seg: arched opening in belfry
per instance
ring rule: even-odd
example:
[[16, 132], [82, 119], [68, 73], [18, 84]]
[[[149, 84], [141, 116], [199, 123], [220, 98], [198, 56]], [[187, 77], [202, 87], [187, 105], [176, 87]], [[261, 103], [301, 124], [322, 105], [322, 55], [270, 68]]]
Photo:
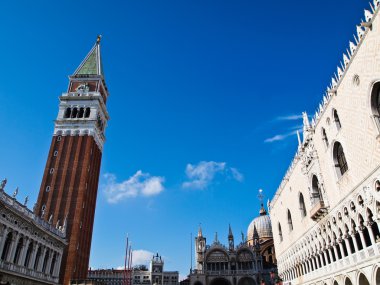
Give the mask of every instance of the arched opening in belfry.
[[367, 278], [366, 277], [362, 272], [359, 276], [358, 280], [358, 284], [363, 285], [370, 285], [370, 284]]
[[243, 277], [245, 278], [242, 278], [239, 280], [238, 285], [256, 285], [256, 283], [252, 278], [248, 277]]
[[83, 118], [84, 114], [84, 108], [82, 107], [79, 109], [78, 118]]
[[231, 285], [229, 281], [227, 279], [223, 278], [217, 278], [213, 280], [210, 283], [210, 285]]
[[66, 109], [64, 114], [64, 118], [70, 118], [71, 116], [71, 108], [69, 107], [67, 108]]
[[78, 113], [78, 109], [75, 107], [72, 109], [71, 118], [76, 118]]
[[84, 116], [85, 118], [89, 118], [90, 116], [90, 109], [88, 106], [85, 111], [85, 115]]
[[9, 253], [10, 247], [12, 240], [12, 232], [9, 232], [7, 235], [3, 249], [1, 257], [1, 260], [6, 260], [7, 257]]

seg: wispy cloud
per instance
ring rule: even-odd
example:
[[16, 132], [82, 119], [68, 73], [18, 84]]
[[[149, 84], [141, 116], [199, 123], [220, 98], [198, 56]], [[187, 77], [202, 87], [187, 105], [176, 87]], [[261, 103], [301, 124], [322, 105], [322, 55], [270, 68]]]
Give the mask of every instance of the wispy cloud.
[[298, 130], [293, 130], [293, 131], [282, 134], [278, 134], [272, 137], [268, 138], [263, 141], [266, 143], [271, 143], [275, 142], [282, 141], [291, 136], [296, 134], [299, 130], [297, 129]]
[[275, 121], [292, 121], [302, 119], [302, 114], [299, 115], [295, 114], [291, 114], [289, 115], [284, 116], [280, 116], [276, 118], [275, 117]]
[[244, 179], [243, 175], [235, 168], [227, 167], [226, 162], [202, 161], [195, 165], [188, 164], [185, 171], [188, 181], [184, 182], [182, 185], [183, 188], [198, 189], [204, 189], [212, 183], [215, 178], [216, 174], [224, 175], [240, 182]]
[[144, 173], [140, 170], [128, 179], [119, 183], [116, 180], [116, 176], [113, 174], [105, 174], [106, 183], [104, 187], [104, 192], [109, 203], [117, 203], [124, 199], [133, 198], [139, 196], [146, 196], [144, 197], [154, 196], [160, 194], [164, 189], [163, 182], [164, 184], [165, 179], [164, 177], [152, 176], [148, 173]]

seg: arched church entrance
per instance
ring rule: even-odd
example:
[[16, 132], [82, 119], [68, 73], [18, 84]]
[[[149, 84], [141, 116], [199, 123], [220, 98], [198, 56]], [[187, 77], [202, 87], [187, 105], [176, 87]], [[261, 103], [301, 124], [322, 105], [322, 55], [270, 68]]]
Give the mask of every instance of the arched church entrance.
[[248, 277], [244, 277], [239, 280], [238, 285], [256, 285], [256, 283], [252, 278]]
[[223, 278], [215, 278], [217, 279], [213, 279], [210, 283], [209, 285], [231, 285], [229, 281], [227, 279]]

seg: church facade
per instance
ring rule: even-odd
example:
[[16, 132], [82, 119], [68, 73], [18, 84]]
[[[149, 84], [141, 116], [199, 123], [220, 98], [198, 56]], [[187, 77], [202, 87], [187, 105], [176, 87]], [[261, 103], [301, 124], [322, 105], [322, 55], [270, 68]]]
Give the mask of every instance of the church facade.
[[365, 285], [380, 284], [380, 131], [380, 20], [378, 16], [380, 1], [375, 0], [365, 12], [365, 20], [357, 28], [357, 34], [342, 57], [342, 61], [315, 115], [310, 122], [308, 114], [303, 113], [303, 139], [298, 135], [299, 145], [295, 156], [284, 178], [270, 204], [270, 214], [277, 257], [278, 271], [285, 284], [325, 285]]
[[252, 285], [261, 284], [263, 280], [269, 281], [271, 277], [270, 270], [263, 268], [263, 258], [260, 252], [259, 236], [255, 227], [250, 245], [244, 240], [240, 244], [235, 247], [234, 242], [234, 237], [230, 226], [228, 238], [228, 247], [220, 243], [216, 234], [214, 242], [208, 246], [206, 242], [206, 237], [203, 236], [201, 227], [195, 240], [196, 264], [196, 269], [191, 271], [190, 278], [190, 285]]

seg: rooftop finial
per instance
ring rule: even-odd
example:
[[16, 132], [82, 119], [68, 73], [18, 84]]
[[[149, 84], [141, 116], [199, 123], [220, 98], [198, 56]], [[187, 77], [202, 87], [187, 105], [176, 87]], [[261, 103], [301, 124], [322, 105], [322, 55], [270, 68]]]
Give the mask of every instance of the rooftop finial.
[[97, 37], [97, 39], [96, 43], [99, 44], [101, 40], [102, 36], [102, 35], [99, 34]]
[[257, 196], [261, 203], [263, 203], [263, 200], [265, 196], [264, 197], [263, 190], [261, 189], [259, 189], [259, 194]]

